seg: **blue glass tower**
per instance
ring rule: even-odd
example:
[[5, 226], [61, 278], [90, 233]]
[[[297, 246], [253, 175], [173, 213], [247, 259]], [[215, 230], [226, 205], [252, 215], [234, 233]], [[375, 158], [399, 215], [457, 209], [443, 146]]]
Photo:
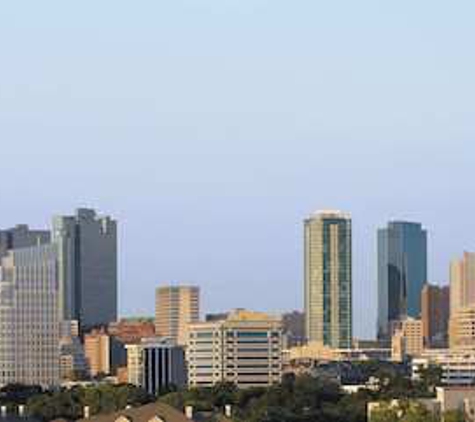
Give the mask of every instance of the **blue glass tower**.
[[427, 233], [420, 223], [396, 221], [388, 223], [387, 228], [378, 229], [378, 337], [384, 339], [390, 335], [391, 323], [407, 316], [418, 318], [420, 314], [422, 289], [427, 280]]

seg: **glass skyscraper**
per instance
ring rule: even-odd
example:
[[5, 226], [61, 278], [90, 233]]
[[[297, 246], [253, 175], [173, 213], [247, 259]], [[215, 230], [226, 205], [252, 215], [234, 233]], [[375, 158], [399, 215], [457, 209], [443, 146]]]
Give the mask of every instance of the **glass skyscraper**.
[[407, 316], [417, 318], [421, 315], [421, 293], [424, 285], [427, 281], [427, 233], [420, 223], [398, 221], [388, 222], [388, 227], [378, 230], [378, 337], [383, 339], [391, 336], [391, 323]]
[[351, 219], [349, 215], [338, 211], [323, 211], [315, 214], [306, 219], [304, 224], [305, 232], [305, 314], [306, 336], [308, 341], [312, 341], [335, 348], [350, 348], [352, 343], [352, 256]]

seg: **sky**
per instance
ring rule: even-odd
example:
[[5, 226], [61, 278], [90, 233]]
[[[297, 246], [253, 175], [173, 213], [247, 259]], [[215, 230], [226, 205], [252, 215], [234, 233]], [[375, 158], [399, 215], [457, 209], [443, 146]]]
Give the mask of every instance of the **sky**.
[[303, 308], [303, 219], [317, 209], [340, 209], [353, 214], [353, 249], [354, 329], [356, 336], [374, 336], [376, 320], [376, 229], [391, 219], [420, 220], [429, 231], [429, 282], [447, 283], [449, 261], [467, 250], [475, 250], [474, 194], [475, 134], [475, 34], [473, 1], [409, 0], [396, 1], [243, 0], [43, 1], [0, 1], [0, 227], [26, 222], [35, 227], [49, 225], [52, 214], [70, 214], [76, 207], [91, 206], [118, 219], [120, 226], [120, 309], [122, 315], [153, 314], [155, 286], [170, 282], [200, 284], [204, 311], [210, 312], [239, 307], [275, 312]]

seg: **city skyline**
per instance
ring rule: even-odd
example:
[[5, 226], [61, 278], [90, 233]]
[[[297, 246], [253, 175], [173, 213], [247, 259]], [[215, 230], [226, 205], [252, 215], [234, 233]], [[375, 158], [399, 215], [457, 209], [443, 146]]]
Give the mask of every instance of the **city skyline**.
[[253, 309], [280, 310], [303, 307], [302, 218], [316, 209], [335, 208], [350, 211], [354, 222], [354, 334], [364, 337], [375, 334], [376, 302], [376, 228], [394, 219], [422, 222], [429, 232], [429, 282], [438, 284], [449, 281], [448, 262], [465, 251], [475, 250], [475, 222], [470, 217], [475, 206], [472, 195], [475, 105], [475, 61], [472, 52], [474, 3], [466, 0], [457, 3], [404, 0], [394, 3], [370, 0], [334, 2], [301, 1], [298, 6], [278, 0], [144, 2], [139, 6], [125, 2], [83, 2], [73, 5], [57, 0], [28, 4], [28, 14], [18, 2], [5, 2], [0, 7], [0, 39], [6, 40], [0, 70], [0, 135], [3, 182], [0, 187], [2, 228], [26, 221], [33, 227], [45, 227], [53, 213], [64, 214], [78, 207], [96, 207], [114, 215], [124, 226], [120, 233], [120, 308], [123, 314], [153, 314], [153, 300], [140, 292], [152, 292], [158, 284], [172, 280], [200, 285], [207, 292], [203, 308], [221, 311], [238, 305]]

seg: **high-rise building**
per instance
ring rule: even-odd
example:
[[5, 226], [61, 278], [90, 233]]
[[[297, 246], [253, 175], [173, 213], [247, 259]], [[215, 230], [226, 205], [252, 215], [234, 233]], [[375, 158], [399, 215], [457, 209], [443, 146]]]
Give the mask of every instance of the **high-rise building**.
[[208, 322], [191, 323], [188, 344], [186, 349], [188, 366], [188, 386], [193, 387], [208, 387], [224, 382], [232, 383], [241, 388], [260, 386], [268, 386], [280, 382], [282, 375], [282, 344], [283, 340], [281, 319], [261, 313], [238, 310], [229, 314], [227, 319]]
[[4, 256], [9, 252], [7, 250], [25, 248], [50, 243], [50, 232], [45, 230], [32, 230], [26, 225], [18, 225], [13, 228], [5, 230], [0, 230], [0, 257]]
[[323, 211], [315, 214], [305, 220], [305, 241], [304, 245], [305, 255], [305, 318], [306, 336], [308, 341], [315, 341], [334, 348], [350, 348], [352, 343], [352, 238], [351, 219], [348, 214], [337, 211]]
[[403, 319], [407, 316], [419, 319], [420, 313], [422, 287], [427, 281], [427, 233], [419, 223], [393, 221], [385, 228], [378, 230], [378, 337], [382, 339], [391, 337], [391, 330], [392, 322]]
[[56, 246], [52, 244], [11, 250], [1, 259], [0, 268], [0, 385], [15, 383], [51, 387], [59, 385], [60, 379], [60, 353], [59, 341], [60, 327], [58, 317], [57, 251]]
[[447, 346], [448, 338], [448, 327], [450, 315], [450, 286], [444, 286], [444, 287], [426, 284], [423, 288], [421, 300], [421, 316], [423, 328], [424, 342], [425, 346], [431, 348], [435, 347], [442, 348]]
[[79, 209], [75, 216], [65, 216], [55, 217], [53, 221], [53, 242], [58, 245], [59, 261], [60, 317], [66, 320], [78, 320], [82, 331], [98, 326], [105, 325], [117, 320], [117, 233], [116, 222], [109, 217], [98, 217], [95, 211], [90, 209]]
[[451, 261], [450, 272], [451, 306], [451, 312], [455, 312], [457, 309], [467, 307], [475, 304], [475, 253], [465, 252], [462, 259]]
[[184, 348], [171, 343], [168, 339], [152, 338], [142, 339], [141, 343], [127, 345], [127, 364], [128, 382], [134, 385], [143, 387], [150, 394], [155, 395], [159, 393], [164, 389], [172, 386], [179, 388], [185, 386], [187, 381], [186, 376], [186, 365]]
[[166, 286], [157, 288], [156, 293], [156, 308], [155, 329], [157, 337], [168, 338], [173, 342], [180, 345], [185, 345], [187, 341], [188, 324], [199, 320], [199, 287], [195, 286]]

